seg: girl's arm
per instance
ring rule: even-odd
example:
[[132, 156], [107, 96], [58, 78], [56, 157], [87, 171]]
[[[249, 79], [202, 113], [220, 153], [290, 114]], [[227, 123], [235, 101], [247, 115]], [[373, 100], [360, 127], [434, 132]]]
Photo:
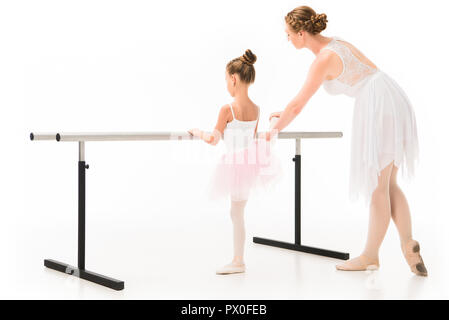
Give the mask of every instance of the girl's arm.
[[281, 113], [279, 119], [272, 129], [277, 132], [283, 130], [303, 109], [308, 101], [319, 88], [325, 79], [328, 73], [328, 69], [330, 65], [331, 57], [329, 54], [322, 54], [317, 57], [310, 67], [306, 80], [298, 94], [292, 99], [285, 109]]
[[258, 138], [257, 137], [257, 131], [259, 119], [258, 120], [256, 123], [256, 125], [254, 135], [254, 139]]
[[229, 105], [224, 105], [226, 106], [221, 107], [216, 125], [214, 129], [211, 133], [207, 132], [197, 129], [192, 129], [188, 131], [194, 136], [200, 137], [201, 139], [207, 143], [215, 146], [220, 140], [223, 135], [226, 126], [228, 121], [229, 113]]
[[259, 115], [257, 120], [255, 129], [254, 134], [254, 139], [258, 138], [257, 137], [257, 130], [260, 117], [260, 107], [258, 107], [258, 115]]

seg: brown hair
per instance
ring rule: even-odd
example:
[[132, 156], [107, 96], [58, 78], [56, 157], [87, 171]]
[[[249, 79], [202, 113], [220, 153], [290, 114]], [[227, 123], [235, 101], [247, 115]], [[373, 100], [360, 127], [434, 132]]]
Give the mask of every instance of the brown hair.
[[318, 14], [311, 8], [307, 6], [301, 6], [294, 9], [288, 13], [285, 17], [285, 21], [293, 31], [297, 32], [301, 31], [305, 31], [315, 35], [323, 31], [326, 27], [326, 23], [328, 22], [326, 14]]
[[253, 65], [257, 59], [256, 55], [251, 52], [248, 48], [243, 55], [228, 62], [226, 69], [229, 75], [238, 74], [242, 82], [247, 83], [253, 83], [255, 79], [255, 69]]

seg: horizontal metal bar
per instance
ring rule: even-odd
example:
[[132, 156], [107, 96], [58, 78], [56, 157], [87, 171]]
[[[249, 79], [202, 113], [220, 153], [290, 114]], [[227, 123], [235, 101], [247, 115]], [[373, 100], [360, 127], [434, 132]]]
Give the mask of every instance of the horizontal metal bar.
[[125, 141], [160, 140], [193, 140], [200, 139], [197, 137], [193, 137], [190, 133], [186, 132], [110, 132], [100, 132], [96, 133], [56, 133], [56, 141]]
[[279, 139], [288, 139], [307, 138], [339, 138], [343, 136], [343, 132], [280, 132], [278, 136]]
[[30, 133], [30, 139], [33, 140], [56, 140], [56, 133]]
[[[196, 140], [200, 138], [194, 137], [186, 131], [181, 132], [100, 132], [84, 133], [78, 132], [56, 133], [31, 133], [30, 136], [31, 140], [46, 140], [69, 141], [130, 141], [153, 140]], [[280, 139], [316, 138], [338, 138], [343, 136], [342, 132], [280, 132], [277, 137]]]

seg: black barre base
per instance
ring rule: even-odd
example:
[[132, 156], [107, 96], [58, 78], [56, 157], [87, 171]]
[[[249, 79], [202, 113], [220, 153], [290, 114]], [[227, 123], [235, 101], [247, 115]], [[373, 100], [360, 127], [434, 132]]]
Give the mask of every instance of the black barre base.
[[[301, 155], [297, 153], [293, 159], [292, 159], [295, 163], [295, 223], [294, 225], [295, 239], [294, 243], [290, 243], [257, 237], [253, 237], [253, 242], [260, 244], [302, 252], [339, 259], [345, 260], [349, 260], [349, 253], [345, 253], [324, 249], [305, 246], [301, 244], [301, 174]], [[297, 150], [300, 150], [298, 145], [299, 141], [297, 139]]]
[[44, 262], [45, 267], [61, 272], [78, 277], [85, 280], [90, 281], [103, 286], [116, 290], [124, 290], [124, 281], [118, 280], [86, 270], [77, 268], [70, 265], [53, 260], [49, 259], [45, 259]]
[[349, 259], [349, 253], [345, 253], [312, 247], [290, 243], [279, 241], [262, 238], [257, 237], [253, 237], [253, 242], [256, 243], [276, 247], [293, 250], [308, 253], [329, 257], [338, 259], [347, 260]]

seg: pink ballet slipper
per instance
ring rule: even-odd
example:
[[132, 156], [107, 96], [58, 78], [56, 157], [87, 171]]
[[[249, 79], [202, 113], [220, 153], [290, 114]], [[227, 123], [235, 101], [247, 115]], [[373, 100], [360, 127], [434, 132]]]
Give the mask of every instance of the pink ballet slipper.
[[231, 263], [229, 264], [224, 266], [216, 270], [216, 274], [222, 275], [229, 274], [240, 273], [244, 273], [245, 271], [245, 265], [238, 265]]
[[428, 274], [422, 258], [420, 254], [420, 246], [417, 241], [412, 239], [407, 242], [406, 244], [402, 246], [402, 250], [405, 258], [410, 267], [411, 271], [419, 276], [427, 276]]
[[371, 260], [367, 257], [364, 255], [360, 255], [359, 257], [352, 259], [341, 264], [336, 265], [336, 269], [338, 270], [347, 271], [357, 271], [374, 270], [378, 270], [380, 266], [378, 260]]

